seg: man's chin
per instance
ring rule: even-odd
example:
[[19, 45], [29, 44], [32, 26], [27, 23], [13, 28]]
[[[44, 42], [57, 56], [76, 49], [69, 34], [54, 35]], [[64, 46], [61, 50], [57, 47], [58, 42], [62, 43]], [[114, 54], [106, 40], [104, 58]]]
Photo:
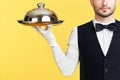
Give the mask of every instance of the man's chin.
[[101, 12], [103, 13], [98, 13], [96, 14], [102, 17], [107, 17], [111, 16], [114, 12], [110, 13], [106, 12]]

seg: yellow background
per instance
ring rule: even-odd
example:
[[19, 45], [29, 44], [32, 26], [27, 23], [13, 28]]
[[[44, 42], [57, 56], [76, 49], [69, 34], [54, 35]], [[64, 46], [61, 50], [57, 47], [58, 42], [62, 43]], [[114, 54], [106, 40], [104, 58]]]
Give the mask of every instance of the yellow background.
[[[45, 7], [50, 9], [54, 11], [58, 16], [59, 19], [64, 21], [65, 22], [60, 25], [52, 27], [52, 30], [55, 35], [57, 40], [64, 52], [66, 51], [67, 45], [67, 44], [71, 30], [76, 26], [82, 24], [91, 20], [94, 16], [94, 14], [91, 6], [89, 0], [68, 0], [70, 1], [64, 0], [2, 0], [0, 3], [0, 80], [79, 80], [79, 64], [73, 75], [68, 77], [63, 76], [61, 72], [59, 70], [55, 62], [50, 48], [48, 44], [44, 38], [38, 33], [31, 28], [32, 27], [22, 25], [17, 22], [17, 20], [22, 19], [26, 13], [28, 11], [34, 8], [38, 8], [36, 4], [40, 2], [44, 2], [46, 5]], [[118, 6], [116, 11], [115, 16], [119, 21], [120, 19], [120, 6]]]

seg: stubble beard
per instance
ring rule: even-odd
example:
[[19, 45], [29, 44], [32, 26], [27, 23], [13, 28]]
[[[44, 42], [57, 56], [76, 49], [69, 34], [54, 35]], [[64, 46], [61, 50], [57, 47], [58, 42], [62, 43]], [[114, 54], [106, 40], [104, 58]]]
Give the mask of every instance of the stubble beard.
[[110, 11], [110, 12], [106, 14], [107, 13], [103, 14], [105, 13], [103, 12], [98, 11], [101, 9], [98, 10], [95, 10], [95, 14], [101, 17], [105, 18], [110, 16], [114, 14], [115, 9], [112, 10], [111, 9], [111, 8], [108, 9], [112, 11]]
[[114, 12], [115, 11], [112, 12], [108, 14], [103, 14], [98, 12], [94, 12], [99, 16], [105, 18], [111, 16]]

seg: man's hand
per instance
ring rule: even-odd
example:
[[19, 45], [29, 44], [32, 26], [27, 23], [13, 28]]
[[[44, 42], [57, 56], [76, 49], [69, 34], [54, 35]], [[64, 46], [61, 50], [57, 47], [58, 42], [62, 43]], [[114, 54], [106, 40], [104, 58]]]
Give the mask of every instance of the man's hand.
[[47, 25], [45, 29], [44, 30], [39, 26], [33, 27], [33, 29], [34, 29], [38, 32], [47, 40], [50, 45], [51, 46], [55, 44], [56, 42], [56, 40], [51, 30], [52, 25]]

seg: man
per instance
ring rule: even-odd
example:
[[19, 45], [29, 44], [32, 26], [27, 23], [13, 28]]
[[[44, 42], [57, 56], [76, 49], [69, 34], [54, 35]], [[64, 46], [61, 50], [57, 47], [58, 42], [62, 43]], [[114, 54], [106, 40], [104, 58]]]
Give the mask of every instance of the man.
[[72, 32], [68, 43], [68, 47], [66, 55], [64, 55], [64, 54], [57, 43], [55, 38], [50, 29], [50, 26], [52, 25], [48, 25], [45, 30], [43, 30], [39, 27], [36, 27], [36, 30], [42, 34], [48, 42], [50, 45], [52, 49], [54, 57], [60, 69], [65, 76], [68, 76], [72, 74], [75, 70], [79, 61], [80, 61], [80, 80], [120, 80], [120, 22], [114, 19], [114, 13], [116, 6], [118, 2], [117, 0], [90, 0], [91, 4], [93, 7], [95, 14], [95, 19], [85, 24], [74, 28]]

